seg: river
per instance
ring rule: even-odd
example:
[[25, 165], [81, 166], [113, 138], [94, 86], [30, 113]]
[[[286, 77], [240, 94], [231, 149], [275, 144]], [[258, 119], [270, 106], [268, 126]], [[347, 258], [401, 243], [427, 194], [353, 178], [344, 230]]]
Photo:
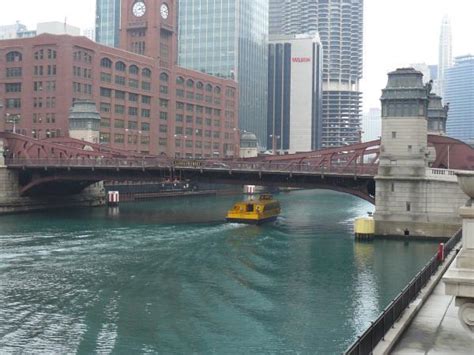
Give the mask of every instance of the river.
[[380, 240], [368, 243], [353, 242], [352, 225], [353, 218], [373, 210], [373, 206], [355, 197], [328, 191], [314, 190], [285, 193], [277, 196], [282, 205], [282, 213], [276, 222], [261, 226], [252, 226], [223, 223], [225, 211], [242, 196], [188, 197], [122, 204], [119, 209], [100, 208], [63, 210], [0, 217], [0, 353], [195, 353], [233, 354], [238, 353], [340, 353], [357, 337], [435, 253], [436, 244], [429, 242], [411, 242]]

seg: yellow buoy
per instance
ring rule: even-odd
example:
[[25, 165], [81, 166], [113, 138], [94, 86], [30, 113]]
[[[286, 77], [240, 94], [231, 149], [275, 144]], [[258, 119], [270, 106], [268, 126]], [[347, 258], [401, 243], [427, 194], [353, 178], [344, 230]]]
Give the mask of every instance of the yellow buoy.
[[355, 238], [359, 240], [369, 240], [373, 239], [375, 231], [375, 222], [371, 214], [367, 215], [369, 216], [360, 217], [356, 218], [354, 222], [354, 230]]

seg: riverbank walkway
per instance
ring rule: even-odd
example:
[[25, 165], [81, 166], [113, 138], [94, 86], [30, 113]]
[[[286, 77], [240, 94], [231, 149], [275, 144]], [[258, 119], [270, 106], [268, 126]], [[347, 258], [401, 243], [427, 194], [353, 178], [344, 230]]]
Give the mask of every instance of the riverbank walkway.
[[[456, 256], [455, 249], [447, 257], [445, 261], [429, 283], [425, 287], [417, 298], [404, 313], [373, 351], [374, 355], [386, 354], [407, 355], [427, 354], [429, 355], [474, 354], [474, 336], [466, 331], [462, 326], [458, 318], [458, 309], [455, 305], [455, 296], [445, 295], [445, 284], [441, 279]], [[460, 244], [454, 248], [459, 248]]]

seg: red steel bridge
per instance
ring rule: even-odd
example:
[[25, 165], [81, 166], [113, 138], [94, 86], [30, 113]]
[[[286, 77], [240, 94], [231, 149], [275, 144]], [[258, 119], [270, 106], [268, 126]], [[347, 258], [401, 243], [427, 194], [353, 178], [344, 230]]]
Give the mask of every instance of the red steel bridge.
[[[375, 189], [374, 178], [377, 172], [380, 150], [380, 140], [323, 150], [287, 155], [274, 155], [248, 159], [219, 159], [197, 160], [175, 159], [164, 156], [149, 156], [65, 137], [53, 138], [39, 140], [12, 133], [0, 132], [0, 138], [4, 143], [4, 157], [7, 168], [18, 171], [21, 196], [41, 196], [59, 194], [73, 194], [78, 193], [91, 184], [105, 180], [116, 181], [161, 180], [165, 178], [179, 178], [205, 182], [236, 184], [248, 184], [330, 189], [358, 196], [374, 203]], [[428, 143], [433, 156], [431, 167], [445, 169], [474, 170], [474, 149], [462, 142], [448, 137], [433, 135], [428, 135]]]

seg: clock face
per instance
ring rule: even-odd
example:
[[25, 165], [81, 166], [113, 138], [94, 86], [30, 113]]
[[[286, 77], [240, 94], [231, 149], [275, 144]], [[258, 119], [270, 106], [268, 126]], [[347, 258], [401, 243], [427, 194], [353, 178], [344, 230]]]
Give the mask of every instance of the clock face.
[[169, 15], [169, 9], [167, 5], [166, 4], [162, 4], [160, 8], [160, 12], [161, 16], [163, 19], [167, 19]]
[[132, 9], [133, 13], [136, 17], [141, 17], [145, 14], [146, 10], [145, 2], [139, 1], [134, 4]]

